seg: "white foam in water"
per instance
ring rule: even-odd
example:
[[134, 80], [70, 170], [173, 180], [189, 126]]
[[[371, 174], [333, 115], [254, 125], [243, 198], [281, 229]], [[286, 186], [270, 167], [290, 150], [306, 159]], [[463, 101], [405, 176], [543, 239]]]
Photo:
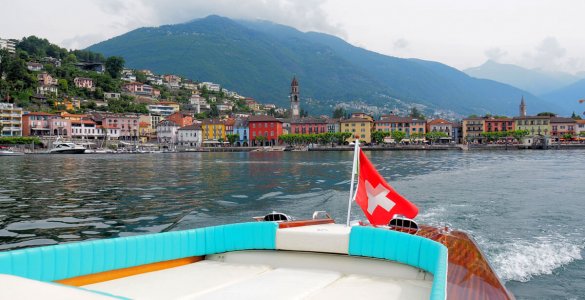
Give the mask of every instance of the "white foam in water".
[[499, 246], [506, 250], [490, 258], [496, 271], [502, 280], [506, 281], [515, 280], [513, 281], [527, 282], [534, 276], [552, 274], [553, 270], [577, 260], [583, 259], [581, 253], [584, 247], [584, 244], [579, 245], [571, 243], [563, 239], [541, 238], [533, 242], [523, 241], [519, 241], [502, 245]]

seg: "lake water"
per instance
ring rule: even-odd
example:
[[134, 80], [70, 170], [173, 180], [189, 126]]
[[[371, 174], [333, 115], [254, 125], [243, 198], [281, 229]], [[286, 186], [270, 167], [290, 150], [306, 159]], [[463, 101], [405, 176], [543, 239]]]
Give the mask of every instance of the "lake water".
[[[37, 155], [21, 157], [0, 157], [0, 250], [183, 229], [250, 220], [274, 210], [288, 213], [298, 218], [309, 218], [314, 210], [326, 210], [340, 222], [345, 222], [352, 152], [273, 152], [269, 153], [189, 153], [133, 155]], [[382, 175], [400, 192], [420, 208], [419, 222], [446, 225], [472, 233], [509, 289], [520, 299], [585, 299], [585, 263], [583, 259], [585, 244], [585, 150], [555, 151], [519, 151], [463, 152], [456, 151], [378, 152], [367, 153]], [[352, 219], [362, 218], [363, 214], [354, 205]]]

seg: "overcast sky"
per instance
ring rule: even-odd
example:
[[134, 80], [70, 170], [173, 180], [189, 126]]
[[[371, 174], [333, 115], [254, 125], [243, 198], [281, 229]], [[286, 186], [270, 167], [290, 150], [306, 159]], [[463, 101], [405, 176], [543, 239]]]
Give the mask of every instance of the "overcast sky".
[[336, 35], [355, 45], [385, 54], [401, 57], [411, 57], [437, 61], [462, 69], [479, 65], [489, 58], [504, 63], [512, 63], [526, 67], [575, 73], [585, 71], [585, 0], [358, 0], [131, 0], [59, 0], [47, 1], [25, 0], [0, 0], [0, 38], [19, 38], [30, 35], [37, 35], [67, 48], [82, 48], [140, 27], [179, 23], [213, 14], [234, 18], [267, 20], [295, 27], [303, 31], [318, 31]]

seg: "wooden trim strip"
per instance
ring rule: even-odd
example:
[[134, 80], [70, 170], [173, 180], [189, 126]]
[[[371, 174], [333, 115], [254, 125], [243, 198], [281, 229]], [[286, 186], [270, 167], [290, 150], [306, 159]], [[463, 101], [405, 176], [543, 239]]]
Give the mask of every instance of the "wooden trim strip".
[[75, 286], [77, 287], [117, 279], [134, 275], [156, 271], [194, 263], [203, 260], [204, 256], [192, 256], [194, 257], [189, 257], [166, 261], [154, 263], [132, 267], [102, 272], [64, 279], [56, 281], [55, 282], [66, 285]]
[[334, 219], [311, 219], [309, 220], [303, 220], [293, 221], [283, 222], [279, 223], [279, 228], [285, 228], [298, 227], [314, 225], [326, 224], [330, 224], [334, 223]]

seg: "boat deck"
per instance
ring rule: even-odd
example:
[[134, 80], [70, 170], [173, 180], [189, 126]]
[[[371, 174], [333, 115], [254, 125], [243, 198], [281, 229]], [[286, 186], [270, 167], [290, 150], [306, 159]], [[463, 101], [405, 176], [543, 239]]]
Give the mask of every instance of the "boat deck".
[[264, 299], [268, 297], [282, 299], [358, 299], [366, 295], [371, 299], [429, 299], [433, 278], [431, 274], [407, 265], [383, 260], [334, 254], [290, 251], [270, 251], [239, 251], [206, 256], [206, 260], [186, 265], [83, 286], [83, 288], [112, 295], [136, 299]]

